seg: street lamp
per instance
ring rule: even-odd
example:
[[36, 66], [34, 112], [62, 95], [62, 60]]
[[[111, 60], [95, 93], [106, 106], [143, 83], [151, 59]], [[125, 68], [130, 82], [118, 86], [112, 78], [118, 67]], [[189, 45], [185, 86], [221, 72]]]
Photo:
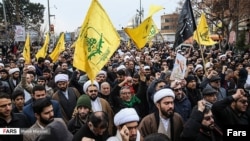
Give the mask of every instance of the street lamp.
[[144, 10], [142, 8], [141, 4], [141, 0], [140, 0], [139, 11], [137, 8], [137, 10], [139, 17], [139, 24], [141, 24], [142, 20], [142, 18]]
[[48, 6], [48, 22], [49, 26], [48, 24], [49, 28], [49, 34], [51, 31], [51, 24], [50, 17], [54, 17], [56, 15], [51, 15], [50, 12], [50, 7], [49, 0], [47, 0]]

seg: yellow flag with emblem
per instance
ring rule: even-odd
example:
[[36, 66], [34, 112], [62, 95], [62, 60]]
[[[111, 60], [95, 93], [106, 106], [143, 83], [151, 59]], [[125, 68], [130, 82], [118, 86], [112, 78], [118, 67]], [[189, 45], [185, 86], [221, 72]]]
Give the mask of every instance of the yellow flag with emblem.
[[120, 37], [116, 30], [112, 24], [108, 16], [105, 11], [97, 0], [92, 0], [92, 2], [89, 9], [87, 13], [84, 21], [81, 27], [80, 32], [75, 45], [75, 50], [74, 55], [73, 66], [78, 69], [87, 73], [88, 78], [93, 82], [93, 81], [98, 73], [104, 66], [108, 61], [113, 54], [117, 49], [120, 43]]
[[153, 37], [159, 32], [152, 18], [153, 17], [149, 17], [141, 23], [138, 27], [134, 28], [124, 28], [124, 30], [128, 35], [134, 42], [136, 46], [138, 49], [142, 49], [148, 41], [152, 40]]
[[25, 64], [31, 64], [30, 48], [30, 37], [28, 32], [25, 43], [23, 50], [23, 56], [25, 60]]
[[134, 28], [124, 28], [124, 30], [128, 35], [134, 42], [136, 46], [138, 49], [142, 49], [145, 45], [146, 43], [151, 41], [156, 34], [159, 33], [159, 29], [158, 31], [157, 27], [152, 18], [153, 14], [164, 8], [162, 6], [158, 6], [152, 5], [151, 4], [150, 9], [148, 16], [138, 27]]
[[206, 46], [210, 46], [215, 44], [217, 43], [210, 38], [209, 29], [207, 23], [206, 18], [203, 12], [201, 15], [200, 21], [198, 25], [196, 30], [193, 35], [194, 35], [194, 40], [196, 40], [198, 44]]
[[61, 52], [65, 50], [65, 34], [63, 33], [61, 33], [60, 37], [57, 43], [55, 48], [54, 49], [50, 54], [49, 56], [51, 59], [53, 63], [57, 61]]
[[50, 40], [49, 37], [49, 33], [47, 33], [46, 36], [44, 43], [41, 49], [39, 49], [36, 55], [36, 59], [38, 59], [40, 57], [45, 58], [46, 57], [49, 44]]

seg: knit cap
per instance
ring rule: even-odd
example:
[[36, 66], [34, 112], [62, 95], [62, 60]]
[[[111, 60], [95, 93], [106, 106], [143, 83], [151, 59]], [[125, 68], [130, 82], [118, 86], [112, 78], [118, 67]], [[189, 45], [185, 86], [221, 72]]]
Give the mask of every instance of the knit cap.
[[88, 95], [84, 94], [80, 96], [77, 101], [76, 107], [78, 108], [79, 106], [83, 106], [88, 108], [91, 109], [92, 109], [91, 102], [91, 101]]

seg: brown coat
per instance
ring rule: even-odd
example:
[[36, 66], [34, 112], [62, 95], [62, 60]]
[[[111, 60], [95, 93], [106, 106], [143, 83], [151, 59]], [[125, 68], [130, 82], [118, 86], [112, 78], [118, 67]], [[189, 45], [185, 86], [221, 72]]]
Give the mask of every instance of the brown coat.
[[[157, 112], [150, 114], [143, 118], [141, 122], [140, 123], [138, 128], [143, 138], [144, 137], [145, 139], [145, 135], [146, 136], [153, 133], [157, 133], [158, 131], [160, 117], [158, 112]], [[180, 135], [183, 129], [183, 121], [181, 117], [178, 113], [174, 113], [173, 117], [170, 118], [171, 130], [171, 141], [180, 141]]]
[[[67, 122], [71, 119], [67, 119], [67, 117], [65, 112], [61, 104], [60, 103], [59, 95], [57, 94], [59, 94], [57, 90], [53, 95], [52, 98], [53, 100], [57, 100], [59, 103], [62, 115], [63, 119], [65, 122], [67, 125]], [[72, 87], [70, 88], [73, 88], [74, 93], [77, 98], [81, 97], [80, 96], [80, 94], [76, 88]]]
[[100, 101], [102, 108], [102, 110], [108, 114], [109, 120], [109, 126], [108, 131], [110, 136], [111, 135], [112, 137], [113, 133], [114, 125], [113, 121], [114, 115], [113, 110], [112, 110], [110, 105], [105, 99], [101, 98], [100, 97]]

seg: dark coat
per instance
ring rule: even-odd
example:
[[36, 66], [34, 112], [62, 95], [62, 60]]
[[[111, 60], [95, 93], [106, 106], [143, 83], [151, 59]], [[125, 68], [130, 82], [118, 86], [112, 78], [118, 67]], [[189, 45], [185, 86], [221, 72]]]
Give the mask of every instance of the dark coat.
[[[198, 108], [196, 107], [195, 107], [190, 117], [185, 124], [181, 136], [182, 141], [222, 141], [223, 139], [222, 133], [218, 127], [216, 126], [217, 127], [213, 130], [207, 130], [201, 123], [203, 119], [204, 114], [196, 109]], [[214, 139], [216, 140], [213, 140]]]
[[[25, 115], [21, 113], [11, 113], [12, 118], [10, 122], [8, 124], [4, 119], [0, 118], [0, 128], [7, 128], [5, 127], [10, 128], [29, 128], [29, 124], [27, 119]], [[0, 137], [0, 141], [23, 141], [23, 135], [1, 135]]]
[[[29, 104], [25, 106], [24, 105], [23, 112], [26, 116], [28, 119], [30, 123], [30, 125], [32, 125], [36, 122], [36, 118], [34, 113], [32, 105], [34, 103], [31, 103]], [[57, 101], [53, 100], [51, 100], [53, 108], [54, 113], [54, 117], [57, 118], [62, 118], [62, 116], [59, 104]]]
[[107, 130], [102, 134], [104, 135], [99, 136], [101, 135], [96, 135], [92, 132], [87, 124], [83, 125], [78, 131], [79, 132], [76, 132], [74, 136], [72, 141], [81, 141], [83, 137], [91, 138], [95, 140], [96, 141], [106, 141], [108, 138], [108, 134]]

